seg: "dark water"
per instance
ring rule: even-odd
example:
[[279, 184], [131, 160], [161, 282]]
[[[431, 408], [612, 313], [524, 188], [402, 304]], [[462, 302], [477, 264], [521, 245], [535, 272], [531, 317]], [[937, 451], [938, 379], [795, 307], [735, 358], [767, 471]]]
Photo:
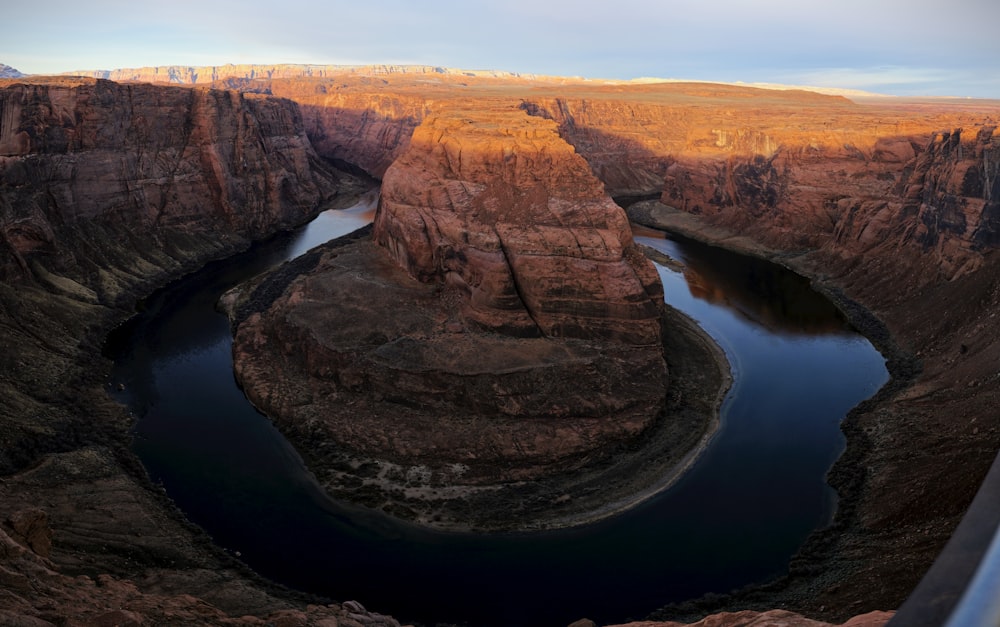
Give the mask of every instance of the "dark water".
[[352, 230], [366, 221], [365, 206], [343, 213], [325, 214], [299, 236], [279, 238], [243, 255], [214, 264], [151, 297], [143, 313], [108, 339], [108, 353], [116, 362], [111, 388], [138, 415], [134, 447], [149, 471], [194, 522], [265, 577], [339, 600], [353, 599], [404, 621], [466, 623], [470, 625], [565, 625], [584, 616], [603, 623], [640, 618], [665, 603], [728, 590], [778, 574], [809, 532], [829, 522], [836, 502], [823, 477], [844, 446], [838, 423], [852, 406], [873, 394], [888, 379], [882, 357], [802, 280], [774, 266], [688, 243], [642, 238], [686, 265], [685, 275], [660, 267], [668, 302], [695, 318], [727, 350], [736, 382], [725, 404], [722, 428], [696, 466], [668, 492], [615, 519], [571, 530], [526, 534], [468, 535], [429, 532], [327, 499], [287, 442], [245, 399], [233, 380], [228, 322], [213, 309], [218, 296], [230, 286], [323, 240]]

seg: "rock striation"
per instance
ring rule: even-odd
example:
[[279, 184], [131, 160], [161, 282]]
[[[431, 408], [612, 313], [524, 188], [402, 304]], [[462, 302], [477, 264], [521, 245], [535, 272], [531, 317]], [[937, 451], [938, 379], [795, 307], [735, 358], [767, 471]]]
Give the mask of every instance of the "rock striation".
[[[496, 110], [461, 110], [428, 116], [417, 130], [406, 152], [386, 173], [372, 237], [327, 250], [311, 270], [288, 281], [274, 301], [257, 304], [255, 294], [274, 290], [250, 286], [228, 300], [237, 328], [234, 344], [236, 374], [250, 397], [308, 450], [347, 451], [311, 463], [330, 492], [430, 524], [490, 528], [550, 524], [552, 502], [540, 500], [515, 519], [502, 490], [531, 481], [562, 492], [564, 502], [576, 499], [560, 480], [609, 458], [610, 451], [636, 446], [636, 438], [662, 422], [667, 375], [662, 342], [663, 293], [654, 267], [636, 248], [624, 212], [606, 196], [584, 160], [556, 134], [555, 123], [508, 108]], [[358, 467], [394, 469], [377, 477], [358, 477]]]
[[[289, 78], [248, 67], [236, 77], [196, 69], [197, 79], [228, 80], [245, 93], [118, 84], [101, 80], [37, 78], [0, 81], [0, 473], [0, 622], [19, 624], [109, 623], [274, 624], [394, 624], [353, 604], [309, 606], [254, 579], [178, 519], [128, 455], [128, 416], [103, 393], [100, 339], [149, 289], [212, 257], [243, 247], [251, 238], [299, 221], [337, 191], [318, 156], [346, 160], [382, 177], [407, 149], [415, 128], [442, 109], [510, 107], [550, 120], [612, 194], [653, 194], [676, 209], [692, 236], [773, 256], [807, 274], [855, 314], [867, 306], [886, 324], [867, 327], [894, 362], [895, 384], [846, 420], [847, 451], [830, 476], [840, 495], [837, 521], [792, 562], [790, 579], [755, 593], [754, 608], [782, 606], [840, 622], [860, 611], [897, 606], [948, 538], [1000, 444], [995, 313], [1000, 304], [996, 216], [997, 103], [885, 99], [871, 102], [716, 85], [527, 84], [501, 77], [391, 71]], [[294, 407], [314, 404], [333, 388], [346, 399], [393, 397], [415, 409], [437, 402], [468, 403], [456, 382], [474, 380], [448, 364], [505, 365], [501, 411], [552, 407], [552, 397], [585, 401], [580, 389], [545, 388], [540, 362], [580, 364], [559, 376], [595, 376], [585, 356], [596, 349], [602, 364], [616, 363], [594, 340], [561, 338], [564, 347], [528, 351], [526, 344], [554, 347], [553, 338], [491, 335], [497, 344], [461, 343], [499, 318], [471, 306], [469, 265], [455, 257], [427, 284], [415, 281], [382, 250], [369, 241], [350, 252], [331, 250], [311, 256], [316, 268], [347, 275], [355, 284], [336, 291], [318, 275], [296, 281], [274, 309], [249, 307], [246, 319], [290, 314], [274, 324], [288, 333], [246, 337], [280, 351], [310, 345], [316, 354], [301, 354], [317, 378], [256, 400]], [[490, 499], [468, 496], [475, 486], [445, 480], [473, 469], [460, 461], [436, 478], [419, 456], [434, 456], [441, 429], [404, 463], [367, 464], [372, 458], [331, 459], [321, 448], [308, 461], [328, 462], [322, 481], [351, 480], [355, 498], [406, 516], [433, 518], [434, 511], [413, 512], [406, 498], [459, 497], [473, 510]], [[402, 319], [398, 326], [429, 342], [390, 342], [359, 323], [353, 346], [375, 346], [368, 361], [321, 337], [336, 324], [305, 325], [307, 304], [355, 300], [358, 320], [373, 319], [372, 307], [406, 312], [418, 297], [439, 307], [417, 324]], [[545, 414], [528, 445], [613, 441], [611, 458], [630, 451], [628, 429], [613, 435]], [[508, 518], [541, 509], [564, 512], [566, 492], [500, 493]], [[303, 411], [283, 426], [301, 443], [331, 437], [322, 414]], [[336, 355], [390, 375], [371, 388], [366, 370], [347, 370], [331, 389], [325, 364]], [[589, 488], [626, 492], [631, 485], [596, 474]], [[132, 79], [191, 81], [185, 69], [164, 74], [136, 72]], [[521, 451], [525, 441], [501, 434], [493, 442]], [[391, 287], [383, 300], [365, 304], [378, 282]], [[470, 423], [467, 434], [503, 421], [493, 417]], [[585, 454], [555, 462], [564, 469], [593, 458]], [[495, 471], [498, 477], [525, 477], [523, 468]], [[670, 364], [671, 395], [683, 364]], [[383, 424], [387, 440], [402, 423]], [[437, 376], [436, 387], [413, 381]], [[459, 428], [468, 412], [451, 414]]]
[[494, 70], [471, 70], [425, 65], [388, 64], [364, 65], [320, 64], [226, 64], [215, 66], [149, 66], [137, 68], [123, 68], [111, 70], [79, 70], [66, 75], [78, 75], [121, 82], [141, 82], [183, 84], [207, 84], [228, 79], [250, 79], [317, 78], [349, 76], [373, 77], [396, 75], [514, 78], [523, 76], [517, 73]]

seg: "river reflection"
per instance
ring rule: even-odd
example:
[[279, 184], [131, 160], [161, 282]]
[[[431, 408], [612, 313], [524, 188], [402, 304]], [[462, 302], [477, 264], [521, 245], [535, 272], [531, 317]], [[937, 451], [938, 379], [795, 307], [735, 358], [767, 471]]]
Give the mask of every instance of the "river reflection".
[[154, 481], [160, 482], [189, 518], [266, 577], [339, 600], [356, 599], [372, 609], [409, 621], [486, 625], [564, 625], [585, 616], [604, 624], [640, 618], [663, 604], [742, 586], [782, 572], [808, 533], [829, 522], [835, 500], [823, 477], [844, 446], [838, 423], [853, 405], [874, 393], [887, 378], [882, 358], [864, 338], [850, 331], [835, 309], [800, 305], [803, 297], [785, 298], [791, 279], [745, 268], [742, 256], [720, 271], [711, 257], [683, 242], [641, 239], [683, 263], [684, 273], [658, 265], [668, 302], [697, 320], [727, 351], [736, 381], [726, 401], [719, 432], [692, 470], [667, 492], [618, 517], [575, 529], [545, 533], [480, 535], [435, 533], [329, 500], [286, 440], [247, 402], [233, 379], [229, 323], [213, 306], [224, 290], [315, 244], [357, 228], [370, 217], [374, 199], [349, 211], [325, 214], [299, 235], [280, 238], [179, 281], [150, 298], [145, 311], [109, 338], [106, 351], [115, 363], [109, 389], [137, 415], [134, 447]]
[[738, 312], [752, 322], [776, 333], [789, 334], [842, 334], [856, 332], [843, 315], [827, 298], [813, 290], [809, 280], [769, 261], [733, 252], [678, 236], [667, 237], [651, 229], [637, 227], [636, 241], [662, 252], [682, 265], [684, 277], [692, 296]]

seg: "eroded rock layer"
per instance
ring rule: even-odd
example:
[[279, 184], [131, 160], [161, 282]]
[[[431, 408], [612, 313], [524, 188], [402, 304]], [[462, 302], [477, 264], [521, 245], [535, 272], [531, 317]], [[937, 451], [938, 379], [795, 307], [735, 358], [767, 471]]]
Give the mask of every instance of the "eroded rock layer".
[[0, 81], [0, 170], [4, 192], [0, 197], [0, 270], [6, 277], [24, 273], [30, 263], [42, 264], [47, 271], [87, 282], [86, 290], [115, 291], [118, 278], [105, 273], [130, 269], [131, 262], [109, 263], [80, 239], [94, 239], [101, 230], [108, 237], [126, 237], [135, 242], [153, 237], [163, 243], [135, 247], [141, 254], [178, 244], [182, 236], [195, 237], [216, 230], [220, 247], [231, 248], [279, 229], [301, 224], [336, 192], [334, 174], [317, 156], [307, 140], [296, 105], [277, 98], [206, 89], [156, 87], [148, 85], [121, 85], [102, 80], [35, 79], [31, 82]]
[[[557, 135], [554, 123], [510, 108], [438, 114], [423, 120], [405, 154], [386, 173], [372, 238], [324, 252], [314, 269], [290, 281], [280, 297], [265, 306], [234, 306], [236, 373], [250, 397], [282, 425], [345, 451], [342, 459], [327, 458], [319, 469], [329, 490], [356, 500], [368, 490], [365, 502], [430, 524], [501, 527], [535, 525], [548, 514], [540, 510], [512, 520], [508, 504], [499, 499], [471, 514], [438, 502], [453, 501], [468, 510], [462, 491], [489, 492], [511, 482], [548, 479], [605, 460], [617, 446], [627, 445], [657, 422], [666, 399], [666, 374], [661, 334], [663, 294], [655, 268], [636, 250], [624, 212], [608, 198], [582, 158]], [[369, 459], [395, 469], [359, 482], [356, 469]], [[453, 491], [447, 497], [429, 496], [433, 488]]]
[[625, 214], [606, 194], [582, 157], [556, 133], [556, 124], [513, 110], [466, 110], [428, 117], [414, 133], [408, 151], [387, 171], [373, 236], [414, 279], [444, 283], [463, 292], [463, 318], [485, 328], [515, 335], [614, 339], [630, 344], [659, 344], [659, 316], [663, 306], [663, 292], [653, 265], [636, 250]]

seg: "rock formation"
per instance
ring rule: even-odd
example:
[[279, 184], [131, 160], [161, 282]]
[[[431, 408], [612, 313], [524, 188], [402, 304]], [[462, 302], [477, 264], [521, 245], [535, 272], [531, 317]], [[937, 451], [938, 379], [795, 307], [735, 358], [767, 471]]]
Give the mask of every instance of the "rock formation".
[[483, 328], [514, 335], [616, 340], [635, 345], [660, 345], [659, 317], [663, 295], [655, 269], [634, 247], [625, 213], [605, 195], [601, 184], [590, 172], [587, 164], [556, 132], [556, 124], [514, 111], [477, 111], [452, 112], [427, 118], [414, 133], [408, 150], [387, 172], [373, 236], [412, 277], [424, 282], [440, 282], [462, 291], [463, 318]]
[[0, 64], [0, 79], [9, 78], [19, 78], [24, 76], [24, 74], [12, 67], [4, 64]]
[[[507, 518], [509, 503], [495, 495], [498, 486], [526, 480], [542, 482], [592, 464], [653, 427], [665, 402], [666, 376], [661, 337], [662, 291], [655, 269], [636, 249], [623, 211], [608, 198], [582, 158], [558, 136], [554, 123], [508, 108], [495, 110], [458, 110], [425, 118], [405, 152], [386, 173], [372, 238], [381, 248], [365, 241], [328, 251], [311, 271], [291, 281], [275, 302], [233, 312], [238, 325], [234, 347], [237, 375], [252, 400], [293, 433], [299, 432], [304, 448], [318, 448], [306, 442], [332, 442], [355, 457], [396, 465], [396, 475], [362, 482], [367, 491], [378, 489], [377, 507], [439, 525], [500, 526], [534, 524], [552, 514], [536, 510], [515, 520]], [[401, 496], [436, 487], [492, 494], [493, 502], [470, 508], [475, 514], [444, 513], [436, 504]], [[357, 500], [360, 491], [346, 469], [361, 463], [327, 459], [315, 467], [330, 492]]]
[[365, 619], [390, 626], [396, 622], [343, 606], [308, 605], [259, 581], [179, 517], [129, 451], [131, 416], [104, 389], [108, 365], [101, 357], [101, 344], [109, 330], [133, 313], [139, 298], [163, 283], [214, 258], [247, 247], [252, 240], [302, 222], [350, 190], [350, 178], [322, 163], [308, 143], [295, 105], [280, 99], [201, 89], [114, 84], [103, 80], [26, 78], [0, 83], [0, 399], [0, 624], [258, 624], [265, 617], [277, 624]]

